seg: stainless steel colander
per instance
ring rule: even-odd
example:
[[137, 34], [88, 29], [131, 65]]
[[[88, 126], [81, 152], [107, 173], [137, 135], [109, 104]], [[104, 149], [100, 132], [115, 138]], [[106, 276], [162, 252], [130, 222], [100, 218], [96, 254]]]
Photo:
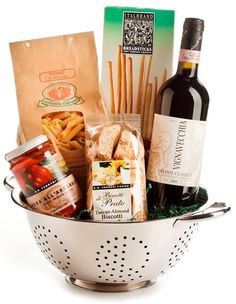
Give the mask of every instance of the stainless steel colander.
[[135, 289], [153, 284], [158, 277], [177, 264], [183, 257], [195, 233], [198, 229], [198, 222], [223, 215], [231, 209], [223, 203], [206, 204], [196, 212], [179, 217], [142, 222], [128, 223], [106, 223], [76, 220], [42, 214], [28, 209], [23, 200], [19, 188], [12, 185], [12, 181], [5, 179], [5, 185], [11, 192], [12, 199], [16, 204], [25, 209], [33, 235], [38, 246], [48, 261], [66, 275], [66, 281], [73, 285], [89, 289], [103, 291], [125, 291]]

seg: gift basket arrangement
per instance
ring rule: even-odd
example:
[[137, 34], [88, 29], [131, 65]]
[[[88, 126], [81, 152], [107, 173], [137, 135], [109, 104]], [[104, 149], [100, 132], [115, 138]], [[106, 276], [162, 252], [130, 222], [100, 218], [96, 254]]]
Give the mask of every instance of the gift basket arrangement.
[[158, 277], [177, 264], [183, 257], [201, 221], [223, 215], [231, 209], [223, 203], [209, 203], [206, 189], [199, 187], [201, 161], [209, 99], [207, 91], [198, 80], [197, 75], [204, 24], [203, 20], [196, 18], [185, 18], [177, 73], [171, 77], [174, 22], [174, 11], [120, 7], [105, 7], [102, 76], [100, 90], [96, 50], [92, 32], [15, 42], [10, 44], [16, 85], [20, 123], [18, 130], [18, 147], [4, 156], [9, 163], [12, 177], [5, 177], [4, 184], [11, 193], [12, 200], [26, 212], [33, 235], [40, 250], [51, 264], [66, 275], [66, 281], [70, 284], [92, 290], [107, 291], [127, 291], [151, 285]]

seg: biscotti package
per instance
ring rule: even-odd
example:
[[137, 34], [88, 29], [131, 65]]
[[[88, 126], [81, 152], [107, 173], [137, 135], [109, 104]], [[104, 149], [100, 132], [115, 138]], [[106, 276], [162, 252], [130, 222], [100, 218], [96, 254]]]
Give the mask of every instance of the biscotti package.
[[89, 166], [88, 173], [87, 202], [87, 209], [91, 211], [93, 220], [98, 221], [120, 222], [133, 221], [144, 221], [147, 217], [144, 156], [144, 150], [142, 138], [140, 132], [140, 115], [131, 114], [119, 115], [112, 114], [110, 115], [98, 115], [86, 118], [86, 155]]
[[150, 147], [150, 140], [152, 131], [154, 107], [154, 103], [157, 90], [167, 78], [171, 76], [172, 72], [172, 59], [173, 45], [174, 23], [174, 11], [170, 10], [160, 10], [144, 8], [122, 7], [106, 7], [104, 17], [103, 51], [102, 72], [101, 85], [104, 99], [111, 113], [136, 113], [141, 114], [142, 124], [142, 135], [144, 139], [146, 148]]
[[81, 33], [31, 40], [10, 43], [10, 47], [14, 71], [18, 104], [19, 116], [20, 124], [18, 130], [18, 143], [21, 144], [43, 133], [48, 134], [55, 143], [61, 152], [74, 175], [79, 178], [84, 176], [85, 152], [84, 148], [85, 144], [84, 129], [84, 117], [89, 114], [96, 113], [104, 113], [104, 108], [100, 99], [98, 73], [97, 57], [93, 31]]

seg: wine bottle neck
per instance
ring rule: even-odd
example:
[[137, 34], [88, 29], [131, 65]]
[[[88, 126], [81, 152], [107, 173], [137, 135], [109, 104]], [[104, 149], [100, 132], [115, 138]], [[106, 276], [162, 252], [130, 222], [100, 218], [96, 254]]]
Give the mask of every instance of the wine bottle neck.
[[179, 56], [179, 62], [177, 71], [177, 75], [181, 75], [185, 77], [192, 78], [197, 78], [198, 66], [200, 59], [201, 48], [204, 25], [203, 20], [195, 18], [186, 18], [184, 25]]
[[198, 69], [198, 65], [197, 63], [187, 62], [183, 62], [179, 61], [177, 71], [177, 75], [190, 78], [197, 78]]

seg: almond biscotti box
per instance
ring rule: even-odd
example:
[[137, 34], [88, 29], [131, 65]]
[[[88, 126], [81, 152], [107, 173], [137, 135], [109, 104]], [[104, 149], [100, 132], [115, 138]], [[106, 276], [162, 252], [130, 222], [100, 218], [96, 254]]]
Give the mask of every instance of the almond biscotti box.
[[149, 146], [152, 131], [155, 95], [158, 89], [167, 78], [171, 76], [172, 72], [173, 37], [174, 31], [174, 11], [170, 10], [160, 10], [145, 8], [121, 7], [106, 7], [104, 17], [103, 55], [102, 68], [102, 85], [103, 97], [111, 113], [136, 113], [141, 114], [142, 122], [142, 134], [147, 150]]

